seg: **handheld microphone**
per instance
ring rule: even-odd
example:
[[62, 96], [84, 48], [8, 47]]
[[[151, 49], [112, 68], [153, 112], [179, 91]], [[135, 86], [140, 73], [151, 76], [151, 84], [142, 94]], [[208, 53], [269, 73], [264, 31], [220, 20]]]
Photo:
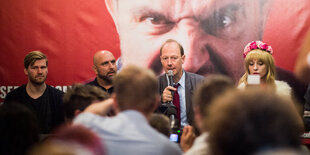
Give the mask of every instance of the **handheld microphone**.
[[[173, 71], [172, 70], [168, 70], [167, 74], [168, 76], [168, 84], [169, 86], [173, 86], [174, 82], [173, 81]], [[174, 96], [174, 92], [172, 90], [171, 92], [172, 96]], [[173, 105], [172, 101], [167, 102], [172, 105]]]
[[[168, 102], [161, 104], [158, 109], [159, 109], [160, 112], [168, 116], [169, 118], [170, 116], [170, 114], [167, 114], [168, 109], [172, 107], [176, 107], [174, 106], [172, 101], [168, 101]], [[173, 86], [173, 72], [172, 70], [168, 70], [166, 74], [168, 77], [168, 86]], [[175, 92], [171, 91], [172, 96], [175, 94], [173, 93]]]
[[168, 70], [167, 74], [168, 76], [169, 82], [168, 80], [169, 86], [173, 86], [173, 82], [174, 84], [173, 79], [173, 71], [172, 70]]

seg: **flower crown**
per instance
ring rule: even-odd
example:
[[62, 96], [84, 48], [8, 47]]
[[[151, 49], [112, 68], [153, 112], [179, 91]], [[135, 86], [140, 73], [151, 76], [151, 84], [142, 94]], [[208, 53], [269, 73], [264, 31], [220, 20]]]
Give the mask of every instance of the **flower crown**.
[[243, 54], [244, 59], [248, 53], [253, 50], [258, 49], [265, 51], [271, 54], [271, 55], [273, 54], [273, 50], [272, 47], [261, 41], [253, 41], [249, 43], [245, 46]]

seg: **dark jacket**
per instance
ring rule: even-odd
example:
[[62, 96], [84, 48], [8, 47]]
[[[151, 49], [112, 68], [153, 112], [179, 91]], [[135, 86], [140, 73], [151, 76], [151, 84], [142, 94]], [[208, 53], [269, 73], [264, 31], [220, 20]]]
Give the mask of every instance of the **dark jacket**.
[[[194, 113], [192, 103], [192, 98], [195, 90], [198, 84], [202, 82], [204, 79], [204, 77], [200, 75], [188, 72], [185, 72], [185, 92], [186, 104], [186, 108], [187, 120], [190, 125], [193, 125], [194, 123]], [[166, 87], [167, 87], [168, 83], [166, 76], [166, 74], [165, 74], [158, 76], [159, 92], [161, 96], [163, 92]]]

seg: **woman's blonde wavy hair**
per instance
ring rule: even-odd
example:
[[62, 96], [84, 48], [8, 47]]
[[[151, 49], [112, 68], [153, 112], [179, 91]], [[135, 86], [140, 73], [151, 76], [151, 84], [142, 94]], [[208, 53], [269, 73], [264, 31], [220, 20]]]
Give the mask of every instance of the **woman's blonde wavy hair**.
[[266, 81], [267, 84], [275, 86], [276, 72], [274, 60], [272, 55], [269, 53], [265, 51], [259, 49], [255, 49], [255, 50], [250, 51], [246, 56], [244, 60], [244, 64], [245, 72], [244, 74], [239, 81], [239, 84], [244, 83], [247, 85], [247, 80], [249, 73], [250, 75], [249, 69], [249, 65], [251, 61], [255, 60], [262, 61], [266, 66], [267, 70], [267, 74], [263, 77]]

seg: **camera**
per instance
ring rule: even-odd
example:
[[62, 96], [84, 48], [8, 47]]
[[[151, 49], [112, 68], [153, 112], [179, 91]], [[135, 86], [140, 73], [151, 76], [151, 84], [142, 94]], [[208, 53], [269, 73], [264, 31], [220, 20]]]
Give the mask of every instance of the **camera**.
[[182, 134], [182, 130], [180, 124], [180, 119], [179, 121], [176, 117], [177, 113], [176, 108], [172, 103], [163, 103], [165, 104], [161, 104], [158, 109], [160, 110], [158, 111], [169, 117], [170, 121], [170, 135], [169, 137], [170, 141], [178, 143], [180, 143], [181, 136]]
[[169, 140], [173, 142], [180, 143], [180, 141], [182, 133], [182, 129], [172, 129], [171, 133], [169, 137]]
[[179, 120], [176, 119], [172, 124], [171, 122], [171, 126], [170, 137], [169, 136], [170, 141], [178, 143], [180, 143], [181, 136], [183, 132], [182, 128], [181, 128]]

